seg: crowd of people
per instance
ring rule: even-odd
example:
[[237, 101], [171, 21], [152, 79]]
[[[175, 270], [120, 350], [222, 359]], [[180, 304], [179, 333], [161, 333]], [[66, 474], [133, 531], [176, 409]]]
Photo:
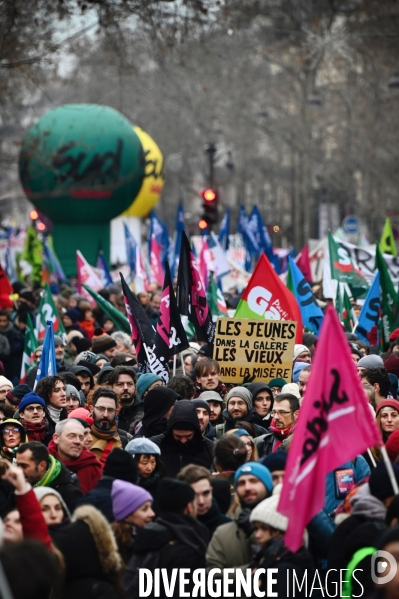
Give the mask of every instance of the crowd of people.
[[[42, 345], [35, 351], [35, 362], [23, 383], [19, 379], [27, 315], [35, 319], [39, 302], [38, 291], [16, 286], [17, 300], [4, 299], [0, 316], [0, 517], [0, 559], [6, 578], [0, 577], [0, 596], [7, 584], [14, 599], [47, 598], [140, 598], [140, 570], [207, 569], [237, 577], [239, 572], [261, 573], [257, 578], [258, 591], [269, 592], [267, 570], [277, 572], [273, 590], [277, 597], [339, 596], [391, 599], [399, 597], [399, 573], [382, 586], [372, 578], [372, 557], [377, 550], [389, 551], [399, 563], [399, 496], [395, 496], [380, 446], [373, 447], [319, 481], [325, 490], [324, 509], [308, 523], [300, 550], [292, 552], [283, 543], [289, 520], [277, 510], [288, 456], [310, 376], [318, 377], [312, 366], [318, 338], [305, 331], [301, 344], [295, 345], [291, 380], [280, 379], [234, 386], [221, 380], [219, 364], [212, 357], [212, 347], [193, 341], [179, 358], [177, 372], [166, 385], [158, 375], [138, 372], [135, 350], [129, 335], [117, 330], [112, 320], [69, 287], [54, 297], [67, 336], [55, 335], [57, 374], [35, 381]], [[359, 376], [399, 484], [399, 329], [386, 354], [347, 334], [353, 362], [353, 376]], [[161, 294], [158, 289], [137, 296], [154, 326], [158, 320]], [[298, 579], [320, 577], [309, 596], [309, 588], [287, 588], [291, 571]], [[124, 310], [118, 286], [101, 291], [117, 309]], [[342, 588], [341, 572], [359, 571], [357, 577]], [[336, 594], [324, 592], [331, 580], [336, 583]], [[179, 596], [178, 590], [168, 594], [161, 588], [160, 596]]]

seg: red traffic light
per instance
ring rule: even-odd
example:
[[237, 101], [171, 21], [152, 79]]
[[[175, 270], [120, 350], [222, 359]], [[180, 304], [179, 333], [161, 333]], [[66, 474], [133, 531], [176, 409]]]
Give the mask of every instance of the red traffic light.
[[33, 209], [33, 210], [30, 211], [30, 216], [31, 220], [37, 220], [39, 217], [39, 215], [37, 211]]
[[216, 192], [212, 189], [208, 188], [210, 189], [203, 190], [202, 195], [205, 201], [209, 202], [213, 202], [216, 198]]

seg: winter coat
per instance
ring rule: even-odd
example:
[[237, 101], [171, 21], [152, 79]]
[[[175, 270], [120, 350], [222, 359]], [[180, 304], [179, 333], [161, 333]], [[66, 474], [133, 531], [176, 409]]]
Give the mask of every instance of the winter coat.
[[8, 340], [9, 347], [10, 351], [8, 356], [4, 355], [1, 357], [4, 367], [6, 377], [10, 379], [14, 384], [18, 384], [19, 382], [24, 344], [24, 336], [12, 323], [8, 323], [4, 329], [0, 331], [0, 335]]
[[76, 506], [89, 505], [94, 507], [103, 514], [106, 519], [111, 523], [115, 520], [113, 512], [111, 493], [112, 489], [112, 484], [115, 478], [109, 476], [103, 475], [97, 484], [95, 488], [85, 495], [77, 500]]
[[54, 543], [63, 555], [66, 569], [62, 595], [62, 599], [98, 599], [103, 597], [109, 599], [116, 599], [119, 595], [118, 579], [122, 569], [122, 560], [117, 548], [116, 542], [109, 524], [100, 512], [90, 505], [85, 505], [78, 508], [74, 513], [70, 524], [55, 531], [53, 538]]
[[93, 453], [85, 448], [84, 447], [78, 459], [71, 459], [66, 462], [60, 459], [58, 453], [57, 446], [53, 440], [48, 445], [49, 453], [64, 463], [65, 466], [72, 472], [77, 475], [78, 481], [83, 494], [86, 494], [94, 488], [102, 476], [102, 468], [100, 463]]
[[[162, 461], [165, 469], [165, 476], [170, 477], [176, 477], [179, 471], [185, 466], [189, 464], [194, 464], [203, 466], [210, 470], [213, 462], [213, 454], [214, 444], [210, 441], [202, 436], [195, 407], [189, 400], [180, 400], [174, 407], [168, 421], [166, 433], [151, 438], [151, 440], [159, 446], [161, 450]], [[174, 440], [172, 434], [173, 427], [179, 423], [184, 423], [194, 428], [194, 437], [192, 441], [182, 444]]]
[[142, 421], [142, 426], [136, 435], [139, 437], [152, 437], [166, 432], [168, 421], [168, 419], [164, 416], [180, 397], [175, 391], [166, 387], [160, 386], [149, 391], [143, 404], [144, 413]]
[[61, 471], [58, 477], [55, 478], [50, 484], [45, 485], [52, 488], [59, 492], [66, 504], [71, 513], [72, 513], [75, 507], [77, 500], [82, 496], [82, 492], [77, 484], [75, 485], [72, 478], [71, 472], [62, 464], [61, 467]]
[[[315, 569], [315, 563], [310, 553], [302, 546], [297, 552], [293, 553], [284, 546], [284, 537], [278, 539], [272, 539], [266, 543], [265, 547], [258, 552], [250, 567], [254, 571], [259, 568], [264, 568], [266, 573], [260, 575], [260, 591], [267, 592], [267, 570], [271, 568], [278, 570], [273, 574], [273, 578], [276, 582], [273, 585], [273, 592], [278, 599], [285, 599], [291, 596], [302, 598], [309, 597], [308, 593], [311, 586], [312, 582], [308, 582], [310, 588], [308, 590], [305, 583], [300, 591], [298, 585], [295, 590], [295, 595], [292, 595], [292, 586], [295, 572], [298, 581], [301, 582], [306, 573], [308, 581], [313, 581]], [[323, 597], [320, 591], [313, 590], [312, 597]]]
[[[218, 425], [215, 427], [216, 433], [217, 438], [219, 438], [224, 434], [230, 430], [237, 428], [237, 420], [231, 417], [227, 409], [225, 409], [222, 414], [225, 421], [223, 425]], [[266, 434], [269, 431], [264, 427], [260, 426], [255, 423], [257, 416], [254, 409], [252, 407], [247, 414], [242, 418], [238, 421], [244, 421], [252, 424], [254, 428], [256, 433], [256, 437]]]
[[[270, 426], [272, 418], [270, 413], [273, 408], [274, 400], [273, 392], [269, 386], [263, 383], [253, 383], [247, 386], [247, 388], [252, 394], [252, 402], [255, 413], [253, 423], [266, 429]], [[257, 395], [263, 391], [265, 391], [270, 394], [272, 400], [270, 405], [269, 412], [266, 417], [262, 417], [257, 414], [255, 405], [254, 401]]]
[[275, 438], [272, 432], [267, 432], [267, 433], [259, 436], [254, 439], [254, 443], [257, 449], [259, 458], [265, 457], [271, 453], [273, 449], [273, 445]]
[[219, 508], [217, 502], [213, 499], [211, 508], [203, 515], [198, 515], [197, 520], [207, 527], [211, 537], [217, 528], [223, 524], [231, 522], [231, 518], [228, 517], [221, 513]]
[[203, 436], [213, 442], [217, 441], [216, 440], [216, 434], [215, 427], [209, 422]]
[[[208, 569], [215, 568], [232, 568], [244, 571], [252, 559], [253, 549], [256, 545], [256, 541], [252, 534], [252, 528], [248, 526], [249, 522], [249, 512], [247, 515], [240, 507], [235, 511], [234, 520], [218, 527], [214, 533], [207, 549], [206, 556], [206, 564]], [[241, 521], [244, 514], [246, 516], [245, 522]]]
[[136, 397], [133, 404], [130, 406], [121, 408], [118, 415], [118, 428], [124, 431], [129, 432], [130, 426], [133, 420], [135, 419], [139, 412], [143, 412], [143, 401], [138, 397]]
[[[122, 585], [128, 597], [133, 598], [139, 597], [139, 568], [147, 568], [151, 570], [157, 568], [166, 568], [169, 579], [173, 568], [188, 568], [192, 570], [205, 567], [205, 554], [209, 536], [207, 529], [192, 516], [168, 512], [164, 512], [160, 518], [144, 527], [139, 529], [133, 544], [133, 555], [126, 567], [122, 581]], [[160, 590], [160, 597], [166, 597], [161, 583]], [[179, 597], [178, 590], [178, 584], [172, 597]], [[186, 587], [187, 591], [190, 585]]]

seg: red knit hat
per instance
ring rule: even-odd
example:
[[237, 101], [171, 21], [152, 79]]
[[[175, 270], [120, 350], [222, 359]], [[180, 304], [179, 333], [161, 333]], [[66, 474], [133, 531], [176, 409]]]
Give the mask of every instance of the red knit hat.
[[376, 410], [376, 414], [377, 416], [379, 412], [382, 408], [386, 407], [390, 407], [397, 410], [399, 413], [399, 401], [392, 398], [393, 399], [385, 399], [377, 406]]
[[388, 373], [391, 373], [395, 375], [399, 378], [399, 357], [398, 357], [394, 355], [390, 355], [385, 361], [384, 364], [384, 368], [386, 369]]
[[399, 455], [399, 430], [393, 431], [390, 435], [386, 444], [386, 448], [389, 458], [393, 463]]
[[399, 336], [399, 328], [397, 328], [389, 335], [389, 339], [391, 342], [396, 340]]

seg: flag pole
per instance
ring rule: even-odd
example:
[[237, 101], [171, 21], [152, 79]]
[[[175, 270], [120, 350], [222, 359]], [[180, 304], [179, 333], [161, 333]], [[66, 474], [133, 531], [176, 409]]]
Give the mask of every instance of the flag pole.
[[176, 353], [173, 357], [173, 376], [176, 376], [176, 356], [177, 358]]
[[385, 463], [390, 480], [393, 488], [394, 494], [394, 495], [398, 495], [399, 493], [399, 489], [393, 470], [391, 461], [389, 459], [386, 449], [385, 445], [380, 446], [382, 456]]
[[374, 469], [377, 465], [374, 457], [369, 447], [367, 450], [367, 452], [369, 456], [370, 460], [372, 463], [374, 467]]

